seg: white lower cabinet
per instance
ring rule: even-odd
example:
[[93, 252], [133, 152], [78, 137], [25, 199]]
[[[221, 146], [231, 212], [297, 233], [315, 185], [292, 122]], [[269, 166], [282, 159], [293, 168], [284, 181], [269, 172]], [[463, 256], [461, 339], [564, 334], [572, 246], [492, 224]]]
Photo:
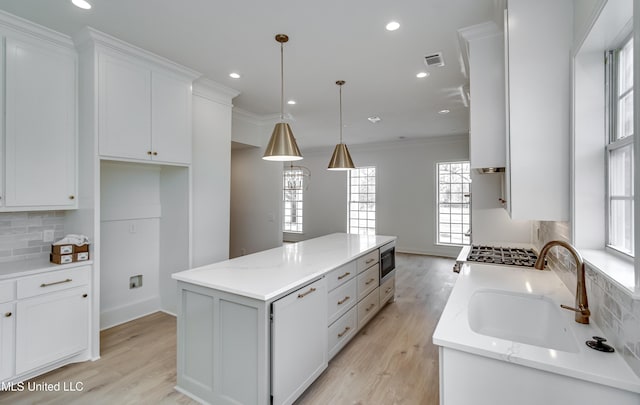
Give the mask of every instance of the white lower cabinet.
[[0, 305], [0, 381], [4, 381], [12, 376], [14, 372], [15, 358], [14, 360], [15, 346], [15, 303], [5, 303]]
[[88, 297], [88, 285], [58, 292], [18, 301], [17, 306], [18, 317], [16, 323], [16, 373], [21, 374], [78, 353], [88, 348], [89, 326], [89, 313], [90, 301]]
[[380, 306], [379, 299], [379, 292], [377, 287], [376, 289], [369, 294], [369, 295], [359, 302], [357, 306], [358, 328], [359, 329], [363, 327], [378, 311]]
[[395, 293], [395, 277], [391, 277], [381, 284], [379, 291], [379, 298], [380, 307], [389, 301], [392, 301]]
[[348, 342], [355, 334], [357, 330], [357, 309], [354, 307], [328, 327], [328, 341], [329, 359], [333, 358]]
[[272, 347], [271, 358], [272, 404], [291, 404], [328, 366], [326, 322], [327, 316], [327, 279], [322, 278], [272, 303]]

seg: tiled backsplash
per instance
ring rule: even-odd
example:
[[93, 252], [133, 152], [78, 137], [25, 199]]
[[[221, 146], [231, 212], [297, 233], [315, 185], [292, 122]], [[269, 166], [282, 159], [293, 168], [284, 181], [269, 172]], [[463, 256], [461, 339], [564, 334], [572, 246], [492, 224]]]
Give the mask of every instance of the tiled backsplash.
[[51, 242], [43, 242], [43, 230], [54, 230], [54, 240], [57, 240], [65, 236], [65, 211], [36, 211], [31, 212], [0, 213], [0, 262], [16, 261], [41, 256], [48, 256], [51, 249]]
[[[626, 361], [636, 374], [640, 376], [640, 301], [632, 299], [631, 295], [599, 273], [586, 266], [586, 286], [591, 318], [600, 328], [610, 344], [620, 353], [622, 353]], [[575, 294], [576, 284], [576, 268], [572, 257], [565, 249], [553, 247], [547, 257], [549, 267], [554, 270], [571, 291]], [[545, 243], [551, 240], [559, 240], [570, 241], [570, 228], [568, 222], [540, 222], [540, 236], [537, 247], [539, 251]]]

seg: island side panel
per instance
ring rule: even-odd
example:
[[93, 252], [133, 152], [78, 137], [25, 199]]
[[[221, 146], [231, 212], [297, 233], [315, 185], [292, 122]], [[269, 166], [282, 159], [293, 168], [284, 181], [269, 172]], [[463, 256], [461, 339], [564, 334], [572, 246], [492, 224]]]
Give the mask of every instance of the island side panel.
[[269, 369], [269, 321], [268, 306], [265, 302], [231, 294], [179, 281], [178, 286], [179, 297], [178, 308], [178, 340], [177, 389], [202, 402], [221, 404], [267, 404], [270, 400]]

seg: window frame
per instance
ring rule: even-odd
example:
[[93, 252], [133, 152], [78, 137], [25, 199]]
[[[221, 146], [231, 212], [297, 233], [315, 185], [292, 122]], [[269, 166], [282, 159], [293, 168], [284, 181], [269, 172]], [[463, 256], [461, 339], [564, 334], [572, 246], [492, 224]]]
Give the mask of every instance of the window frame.
[[[302, 234], [304, 231], [304, 197], [305, 177], [303, 169], [296, 167], [286, 167], [283, 169], [282, 182], [282, 199], [283, 203], [282, 214], [282, 219], [283, 233], [287, 233]], [[296, 211], [295, 218], [300, 218], [298, 229], [291, 229], [291, 221], [287, 221], [287, 217], [292, 217], [292, 215], [287, 216], [287, 203], [292, 203], [293, 207], [290, 208]], [[292, 172], [296, 172], [296, 176], [300, 177], [300, 185], [292, 188], [287, 188], [287, 175]], [[287, 200], [287, 190], [293, 191], [298, 199], [292, 200]], [[299, 202], [300, 208], [296, 207]]]
[[[362, 166], [348, 171], [347, 182], [347, 233], [351, 234], [368, 235], [376, 235], [377, 223], [377, 178], [378, 172], [376, 166]], [[373, 202], [369, 201], [365, 202], [357, 201], [352, 201], [352, 176], [356, 173], [358, 173], [363, 170], [369, 170], [374, 169], [373, 179], [374, 177], [374, 183]], [[373, 228], [366, 226], [362, 227], [358, 225], [354, 228], [358, 228], [358, 232], [353, 232], [352, 227], [352, 211], [351, 207], [353, 203], [360, 203], [373, 204], [374, 210], [356, 210], [359, 214], [357, 219], [358, 221], [362, 220], [359, 213], [366, 212], [367, 216], [364, 220], [369, 221], [373, 221]], [[368, 218], [368, 214], [372, 211], [374, 215], [372, 219]], [[372, 230], [364, 233], [360, 232], [360, 229]], [[366, 194], [369, 195], [371, 194], [368, 189]], [[367, 174], [365, 177], [372, 177]]]
[[[435, 203], [436, 207], [435, 212], [435, 244], [442, 246], [466, 246], [471, 245], [471, 227], [472, 201], [470, 197], [471, 189], [471, 166], [469, 160], [458, 160], [456, 161], [440, 161], [435, 163], [435, 184], [436, 188], [435, 199]], [[450, 237], [448, 242], [440, 240], [441, 215], [440, 208], [440, 190], [441, 186], [440, 177], [440, 172], [441, 166], [447, 164], [466, 164], [469, 171], [464, 171], [460, 174], [468, 174], [468, 182], [462, 182], [463, 185], [461, 193], [463, 202], [453, 204], [463, 205], [468, 204], [468, 222], [462, 222], [462, 232], [452, 232], [449, 229], [449, 234], [455, 233], [462, 235], [462, 243], [452, 242]], [[450, 219], [449, 226], [453, 224]], [[468, 231], [464, 229], [466, 224]], [[448, 184], [455, 184], [449, 181]], [[467, 184], [466, 191], [464, 185]], [[460, 215], [464, 216], [464, 212]]]
[[[621, 138], [617, 135], [621, 124], [619, 105], [620, 101], [634, 91], [633, 85], [621, 92], [619, 91], [620, 79], [619, 69], [620, 63], [620, 53], [633, 39], [633, 31], [617, 45], [605, 51], [605, 166], [605, 242], [604, 249], [610, 253], [631, 259], [635, 257], [635, 249], [634, 198], [635, 191], [634, 186], [634, 145], [635, 133]], [[626, 196], [612, 196], [610, 179], [611, 167], [611, 161], [610, 157], [613, 152], [629, 146], [630, 144], [632, 152], [631, 167], [631, 195]], [[627, 252], [618, 246], [611, 244], [611, 208], [613, 200], [631, 202], [631, 226], [630, 241], [631, 251]], [[630, 56], [633, 63], [633, 51]], [[633, 71], [632, 67], [632, 77], [634, 82]]]

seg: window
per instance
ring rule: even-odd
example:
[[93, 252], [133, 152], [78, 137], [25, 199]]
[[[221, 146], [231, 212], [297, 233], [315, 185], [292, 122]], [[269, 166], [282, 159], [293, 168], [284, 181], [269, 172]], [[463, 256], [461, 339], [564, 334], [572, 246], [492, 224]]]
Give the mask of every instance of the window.
[[608, 130], [607, 157], [607, 245], [611, 248], [629, 255], [634, 256], [634, 192], [633, 181], [634, 165], [633, 142], [634, 134], [633, 111], [633, 40], [629, 39], [618, 49], [607, 52], [607, 94], [608, 98], [607, 107]]
[[437, 244], [445, 244], [466, 245], [470, 244], [470, 237], [468, 233], [470, 230], [470, 206], [469, 197], [471, 179], [470, 174], [470, 163], [468, 162], [443, 162], [437, 164], [438, 193], [437, 218], [438, 216], [437, 237]]
[[283, 217], [284, 221], [283, 228], [284, 232], [303, 233], [303, 200], [304, 174], [303, 170], [299, 168], [286, 168], [283, 173], [283, 199], [284, 213]]
[[355, 169], [349, 171], [348, 186], [349, 194], [348, 201], [349, 205], [348, 216], [348, 233], [367, 235], [376, 235], [376, 207], [375, 203], [376, 189], [376, 167], [364, 167]]

